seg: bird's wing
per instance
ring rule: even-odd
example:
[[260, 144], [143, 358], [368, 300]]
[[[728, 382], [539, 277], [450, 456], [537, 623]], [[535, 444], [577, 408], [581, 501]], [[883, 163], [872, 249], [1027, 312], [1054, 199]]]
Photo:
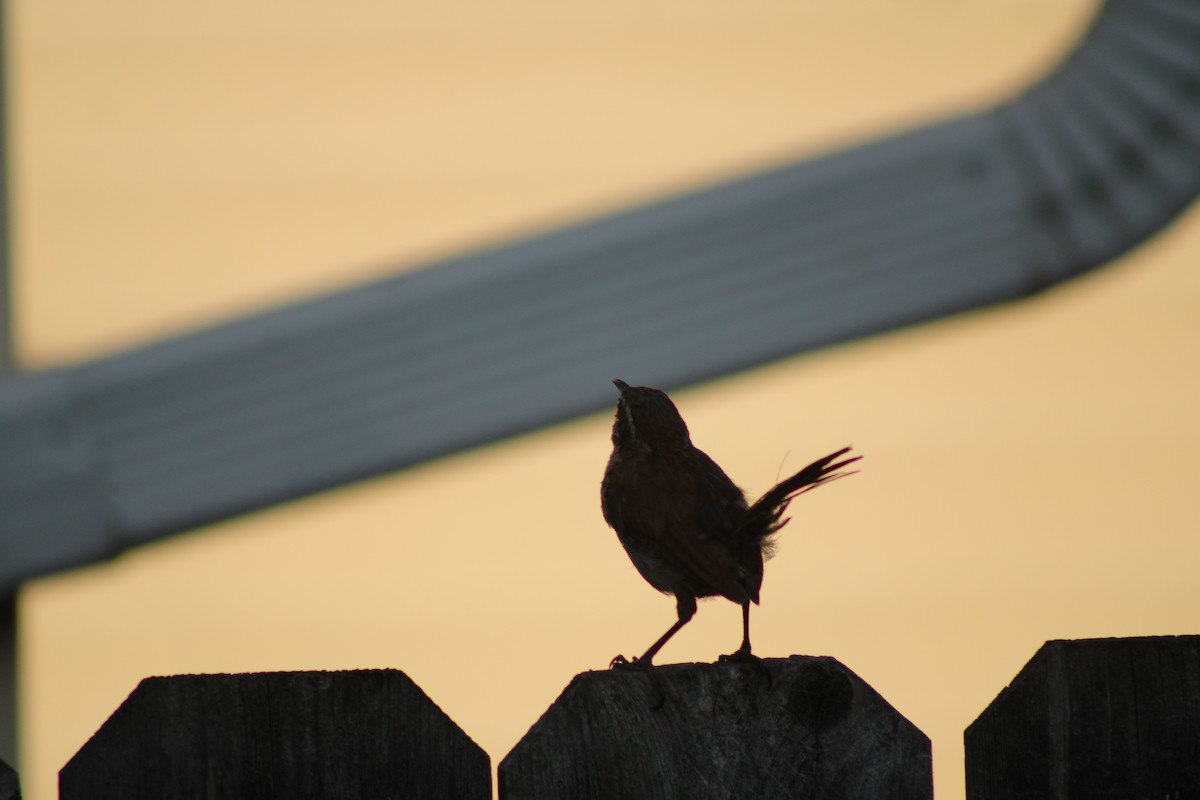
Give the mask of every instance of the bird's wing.
[[762, 570], [747, 583], [738, 548], [732, 534], [746, 508], [744, 495], [707, 456], [700, 455], [713, 469], [679, 468], [642, 469], [624, 473], [621, 487], [610, 487], [622, 496], [620, 503], [608, 503], [605, 512], [609, 522], [628, 543], [627, 547], [640, 550], [662, 566], [660, 575], [648, 574], [654, 570], [637, 565], [649, 582], [664, 591], [683, 592], [698, 597], [720, 595], [739, 603], [755, 596]]

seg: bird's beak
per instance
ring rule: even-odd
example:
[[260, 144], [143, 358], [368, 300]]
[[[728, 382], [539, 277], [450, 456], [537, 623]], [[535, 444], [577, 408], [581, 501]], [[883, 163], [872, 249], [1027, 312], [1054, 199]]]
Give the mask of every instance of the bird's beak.
[[630, 388], [628, 384], [623, 381], [619, 379], [614, 379], [612, 382], [621, 393]]

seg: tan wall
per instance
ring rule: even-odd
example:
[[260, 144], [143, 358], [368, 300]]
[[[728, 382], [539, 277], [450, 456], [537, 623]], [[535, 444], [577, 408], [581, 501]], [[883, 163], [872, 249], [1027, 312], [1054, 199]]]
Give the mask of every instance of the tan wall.
[[[374, 3], [23, 0], [12, 4], [18, 346], [27, 365], [69, 362], [467, 248], [996, 100], [1038, 75], [1072, 44], [1094, 8], [1084, 0], [852, 0], [848, 2]], [[1035, 300], [791, 360], [677, 395], [697, 442], [749, 490], [764, 490], [780, 472], [849, 442], [866, 455], [863, 474], [803, 498], [768, 570], [755, 624], [757, 652], [834, 655], [860, 674], [933, 738], [938, 797], [962, 797], [961, 732], [1046, 638], [1200, 631], [1197, 517], [1200, 375], [1197, 365], [1200, 221], [1195, 211], [1117, 266]], [[642, 583], [598, 513], [598, 483], [608, 449], [608, 413], [143, 548], [104, 565], [34, 582], [21, 594], [24, 779], [30, 800], [53, 798], [56, 771], [146, 674], [394, 666], [407, 672], [498, 761], [574, 674], [643, 648], [673, 617], [673, 604]], [[712, 601], [660, 656], [662, 661], [709, 660], [739, 643], [738, 608]]]

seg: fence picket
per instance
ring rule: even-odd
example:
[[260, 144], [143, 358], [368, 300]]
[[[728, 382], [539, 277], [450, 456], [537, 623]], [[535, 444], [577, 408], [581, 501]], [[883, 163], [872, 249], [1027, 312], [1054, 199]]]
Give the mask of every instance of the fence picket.
[[1171, 800], [1200, 797], [1200, 636], [1048, 641], [965, 732], [967, 796], [971, 800], [995, 800], [999, 798], [1157, 798]]
[[59, 773], [61, 800], [96, 800], [145, 797], [166, 800], [203, 797], [257, 798], [428, 798], [442, 800], [491, 797], [489, 757], [404, 674], [395, 670], [361, 670], [342, 672], [297, 672], [146, 678]]
[[755, 663], [682, 664], [658, 667], [651, 671], [590, 672], [578, 676], [498, 767], [500, 800], [535, 798], [754, 798], [758, 799], [803, 797], [906, 799], [932, 797], [930, 740], [857, 676], [834, 659], [794, 656]]

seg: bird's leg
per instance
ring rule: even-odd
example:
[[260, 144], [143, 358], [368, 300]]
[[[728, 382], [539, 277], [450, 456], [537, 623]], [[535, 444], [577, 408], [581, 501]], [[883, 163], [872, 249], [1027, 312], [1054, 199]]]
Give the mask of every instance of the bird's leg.
[[612, 660], [609, 668], [643, 668], [647, 669], [653, 666], [652, 659], [671, 637], [692, 619], [697, 609], [696, 599], [689, 595], [677, 595], [677, 609], [678, 619], [658, 640], [653, 643], [643, 655], [630, 661], [619, 655]]
[[732, 654], [721, 656], [719, 660], [723, 662], [732, 660], [753, 661], [759, 661], [758, 657], [753, 655], [750, 642], [749, 633], [749, 623], [750, 601], [748, 600], [742, 603], [743, 630], [743, 638], [742, 643], [738, 650]]
[[749, 625], [750, 603], [751, 602], [747, 601], [742, 604], [743, 630], [743, 641], [737, 653], [740, 654], [751, 655], [751, 645], [749, 635]]
[[739, 662], [747, 664], [759, 671], [765, 676], [768, 689], [773, 685], [773, 678], [770, 670], [760, 657], [753, 655], [749, 638], [749, 619], [750, 601], [748, 600], [742, 604], [743, 616], [743, 641], [736, 653], [720, 656], [719, 662], [723, 663], [734, 662]]

